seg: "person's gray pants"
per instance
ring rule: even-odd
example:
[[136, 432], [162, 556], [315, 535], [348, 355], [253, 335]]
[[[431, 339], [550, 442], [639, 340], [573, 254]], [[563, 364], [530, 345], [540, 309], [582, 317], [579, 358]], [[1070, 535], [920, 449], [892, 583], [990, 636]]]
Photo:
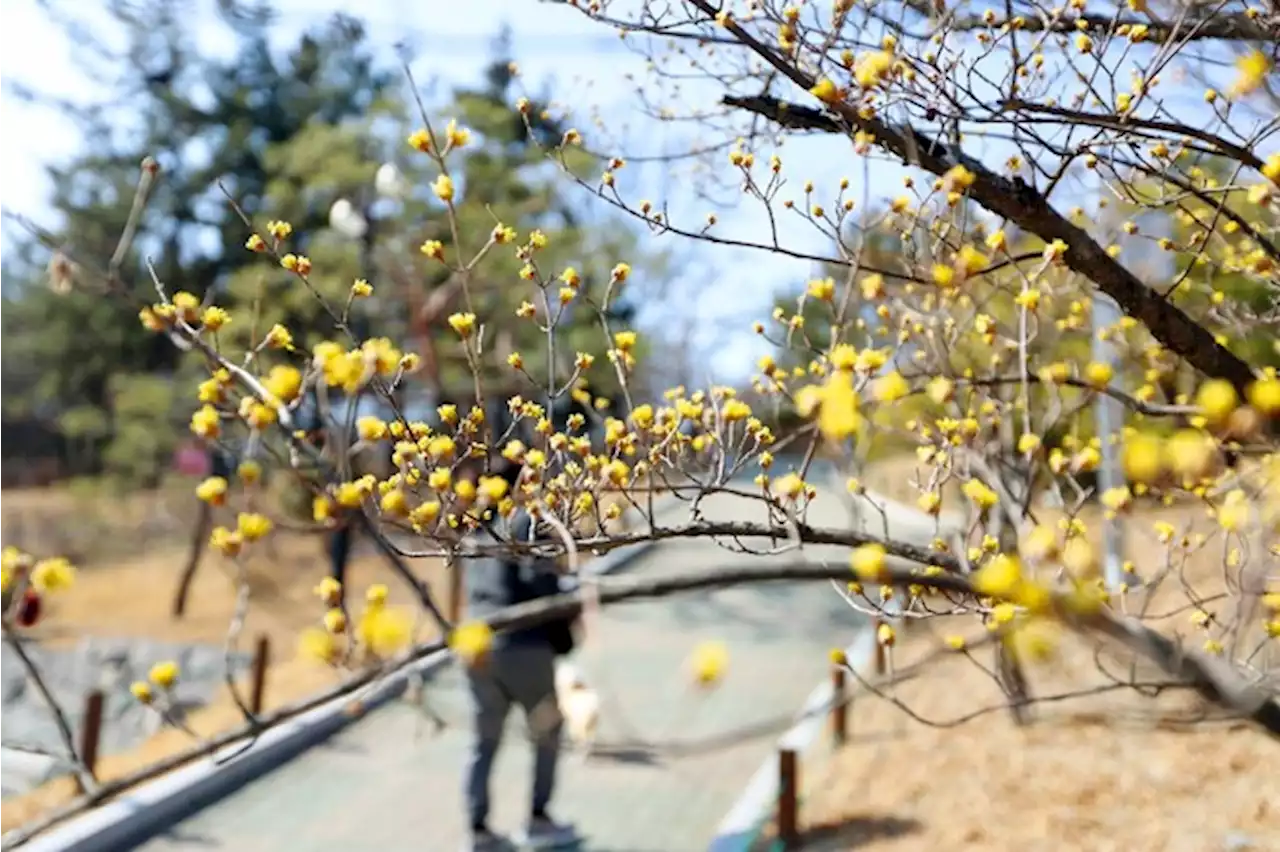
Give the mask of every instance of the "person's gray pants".
[[465, 781], [465, 791], [471, 826], [482, 826], [487, 819], [489, 810], [489, 780], [509, 709], [514, 702], [522, 706], [535, 749], [532, 813], [542, 813], [549, 803], [553, 791], [559, 750], [562, 721], [555, 692], [555, 654], [549, 646], [540, 644], [521, 644], [494, 649], [483, 666], [467, 671], [474, 716], [474, 734]]

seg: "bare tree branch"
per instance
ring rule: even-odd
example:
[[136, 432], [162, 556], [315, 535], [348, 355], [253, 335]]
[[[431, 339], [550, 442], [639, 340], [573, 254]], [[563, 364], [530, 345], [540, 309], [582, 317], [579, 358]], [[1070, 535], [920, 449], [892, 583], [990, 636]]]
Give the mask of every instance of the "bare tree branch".
[[[1054, 210], [1045, 198], [1019, 176], [1011, 179], [995, 174], [973, 158], [911, 128], [895, 128], [875, 119], [861, 118], [854, 109], [839, 105], [840, 118], [848, 125], [874, 134], [879, 143], [908, 162], [941, 177], [956, 165], [966, 167], [976, 178], [968, 193], [981, 205], [1047, 242], [1062, 240], [1067, 246], [1063, 259], [1070, 268], [1090, 279], [1128, 314], [1143, 323], [1158, 341], [1207, 375], [1232, 382], [1242, 394], [1255, 377], [1252, 367], [1216, 341], [1211, 333], [1146, 286], [1135, 275], [1110, 256], [1087, 233]], [[767, 96], [725, 96], [722, 103], [766, 117], [785, 127], [847, 134], [846, 125], [820, 111]], [[803, 72], [792, 70], [795, 82], [810, 89], [815, 81]]]

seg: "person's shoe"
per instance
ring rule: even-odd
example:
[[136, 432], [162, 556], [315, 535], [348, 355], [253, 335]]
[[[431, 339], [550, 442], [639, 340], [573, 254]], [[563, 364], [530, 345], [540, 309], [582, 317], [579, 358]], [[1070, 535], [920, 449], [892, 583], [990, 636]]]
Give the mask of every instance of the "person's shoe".
[[582, 839], [574, 826], [558, 822], [545, 815], [532, 817], [523, 830], [514, 837], [521, 849], [534, 850], [554, 850], [577, 845]]
[[485, 828], [473, 829], [462, 847], [462, 852], [508, 852], [511, 847], [508, 841], [503, 837]]

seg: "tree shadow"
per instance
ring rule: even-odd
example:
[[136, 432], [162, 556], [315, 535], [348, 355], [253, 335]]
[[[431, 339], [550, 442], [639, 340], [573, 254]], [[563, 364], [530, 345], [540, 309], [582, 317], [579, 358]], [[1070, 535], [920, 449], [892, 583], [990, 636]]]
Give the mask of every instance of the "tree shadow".
[[589, 766], [593, 763], [599, 763], [608, 762], [621, 764], [645, 766], [657, 768], [663, 767], [664, 763], [661, 758], [653, 753], [652, 749], [645, 747], [620, 744], [597, 743], [592, 748], [584, 764]]
[[923, 829], [923, 824], [915, 818], [892, 816], [868, 816], [860, 815], [810, 825], [801, 833], [799, 848], [809, 852], [843, 852], [876, 840], [895, 839], [918, 833]]
[[222, 842], [209, 835], [177, 825], [162, 830], [155, 835], [156, 839], [164, 841], [167, 845], [171, 844], [179, 848], [192, 848], [216, 849], [223, 846]]

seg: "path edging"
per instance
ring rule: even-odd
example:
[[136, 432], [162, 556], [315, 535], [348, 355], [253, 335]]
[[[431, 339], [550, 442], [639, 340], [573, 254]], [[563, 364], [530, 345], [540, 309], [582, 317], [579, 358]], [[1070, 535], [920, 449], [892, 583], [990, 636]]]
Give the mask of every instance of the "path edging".
[[[787, 749], [799, 754], [806, 753], [818, 738], [829, 717], [822, 709], [831, 704], [834, 696], [831, 680], [824, 680], [812, 690], [798, 714], [798, 721], [777, 740], [777, 748], [765, 758], [717, 829], [716, 835], [707, 847], [707, 852], [747, 852], [756, 840], [777, 799], [779, 779], [777, 750]], [[845, 652], [850, 666], [865, 677], [874, 666], [877, 639], [874, 621], [860, 630]]]
[[[750, 852], [777, 801], [779, 777], [777, 750], [787, 749], [802, 755], [815, 743], [829, 716], [822, 710], [833, 701], [834, 688], [830, 680], [824, 680], [813, 689], [797, 715], [798, 721], [778, 739], [775, 750], [766, 757], [722, 821], [707, 848], [707, 852]], [[861, 677], [873, 675], [877, 641], [875, 621], [869, 621], [857, 634], [845, 651], [849, 664]], [[866, 529], [866, 509], [873, 497], [880, 510], [905, 519], [911, 517], [918, 523], [927, 523], [928, 517], [918, 510], [895, 501], [868, 493], [853, 501], [851, 507], [861, 528]], [[899, 611], [899, 601], [894, 597], [883, 606], [890, 623], [898, 623], [893, 617]], [[957, 519], [949, 516], [939, 525], [954, 535]]]
[[[214, 759], [234, 754], [244, 745], [234, 743], [219, 751], [215, 758], [199, 760], [139, 787], [47, 833], [36, 836], [20, 847], [27, 852], [116, 852], [139, 845], [169, 827], [216, 802], [326, 740], [364, 716], [403, 694], [412, 676], [424, 677], [449, 661], [450, 653], [442, 649], [396, 672], [371, 687], [361, 700], [362, 713], [348, 712], [353, 696], [341, 696], [267, 731], [241, 755], [221, 765]], [[619, 572], [658, 543], [652, 540], [644, 540], [615, 549], [590, 561], [582, 570], [594, 575]]]

